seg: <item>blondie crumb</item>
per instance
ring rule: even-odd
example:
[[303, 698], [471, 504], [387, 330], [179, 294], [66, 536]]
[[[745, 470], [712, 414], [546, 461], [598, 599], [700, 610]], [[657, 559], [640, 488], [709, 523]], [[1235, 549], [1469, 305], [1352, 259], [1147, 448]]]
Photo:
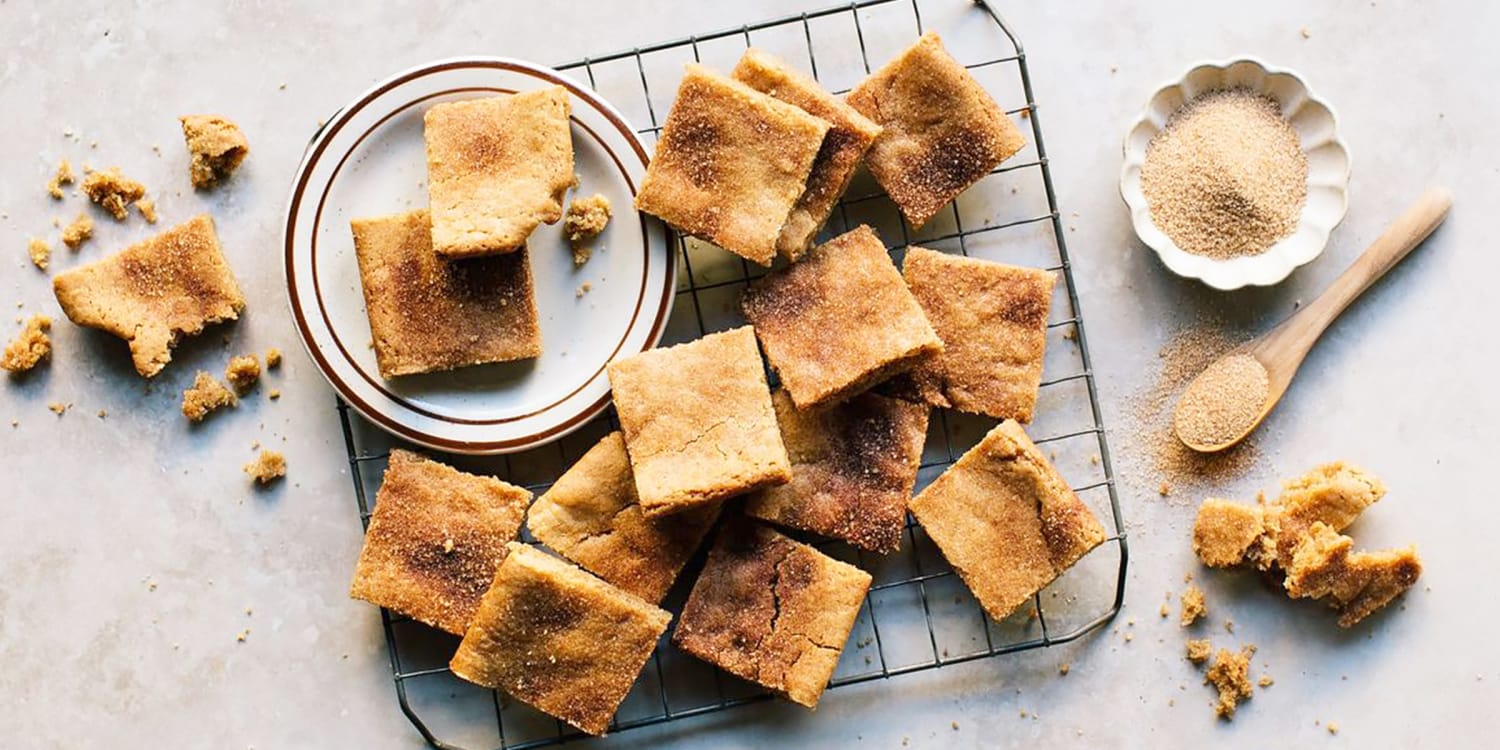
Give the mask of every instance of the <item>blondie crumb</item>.
[[258, 359], [252, 354], [232, 357], [226, 367], [225, 378], [234, 388], [237, 393], [242, 395], [253, 387], [259, 380], [261, 373], [261, 368]]
[[267, 350], [265, 354], [265, 365], [268, 370], [277, 368], [281, 365], [282, 359], [282, 353], [278, 348], [272, 347]]
[[92, 218], [85, 213], [80, 212], [78, 216], [69, 224], [62, 228], [61, 240], [71, 250], [77, 251], [81, 245], [93, 236], [94, 224]]
[[1274, 679], [1269, 675], [1262, 675], [1257, 682], [1258, 686], [1264, 689], [1274, 685]]
[[1215, 706], [1215, 712], [1218, 717], [1225, 719], [1232, 719], [1241, 700], [1248, 699], [1253, 696], [1253, 687], [1248, 675], [1251, 658], [1257, 649], [1253, 644], [1246, 644], [1238, 654], [1223, 648], [1219, 649], [1212, 664], [1206, 672], [1204, 683], [1213, 685], [1219, 691], [1219, 698]]
[[49, 317], [38, 314], [31, 317], [22, 331], [4, 350], [0, 357], [0, 368], [16, 375], [29, 371], [42, 361], [50, 358], [51, 342], [47, 332], [52, 324]]
[[263, 450], [254, 461], [244, 465], [243, 471], [252, 477], [255, 482], [263, 486], [268, 485], [277, 479], [285, 477], [286, 473], [286, 463], [284, 455], [278, 451]]
[[108, 212], [118, 221], [124, 221], [127, 217], [127, 204], [145, 197], [146, 189], [143, 184], [124, 176], [116, 166], [108, 170], [90, 172], [85, 175], [81, 187], [90, 200]]
[[1207, 661], [1212, 653], [1212, 645], [1210, 639], [1205, 638], [1203, 639], [1191, 639], [1186, 642], [1186, 659], [1194, 664], [1201, 664]]
[[564, 231], [570, 243], [575, 267], [584, 265], [590, 258], [592, 251], [589, 243], [602, 233], [611, 218], [611, 204], [602, 194], [595, 194], [587, 197], [575, 198], [570, 204], [564, 220]]
[[278, 400], [281, 396], [281, 390], [273, 388], [269, 390], [267, 395], [269, 399], [274, 400]]
[[134, 202], [134, 205], [141, 215], [149, 224], [153, 224], [157, 223], [158, 217], [155, 200], [147, 197], [142, 197]]
[[1060, 664], [1058, 670], [1060, 676], [1067, 676], [1071, 669], [1070, 663], [1065, 662]]
[[183, 392], [182, 413], [191, 422], [200, 422], [211, 412], [222, 407], [234, 407], [238, 402], [233, 392], [207, 372], [199, 371], [192, 386]]
[[64, 402], [51, 402], [47, 405], [50, 410], [59, 417], [65, 414], [68, 409], [70, 408], [71, 404]]
[[59, 163], [56, 173], [47, 185], [47, 192], [52, 198], [60, 200], [65, 197], [61, 186], [73, 184], [76, 180], [70, 162], [66, 159], [62, 159]]
[[45, 240], [38, 238], [31, 238], [28, 244], [28, 254], [32, 263], [40, 270], [45, 271], [49, 263], [51, 252], [51, 247]]
[[249, 150], [248, 141], [235, 123], [218, 115], [188, 115], [180, 117], [187, 148], [191, 156], [190, 174], [193, 186], [198, 189], [209, 189], [228, 177], [243, 161]]
[[1181, 596], [1180, 624], [1184, 627], [1190, 626], [1207, 614], [1207, 609], [1204, 594], [1196, 585], [1190, 585]]

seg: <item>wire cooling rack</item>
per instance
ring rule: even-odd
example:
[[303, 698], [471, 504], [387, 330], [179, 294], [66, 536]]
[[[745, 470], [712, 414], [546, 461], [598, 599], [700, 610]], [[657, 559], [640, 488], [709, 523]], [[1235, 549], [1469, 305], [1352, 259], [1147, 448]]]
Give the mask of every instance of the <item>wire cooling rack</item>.
[[[829, 687], [834, 688], [1072, 641], [1111, 619], [1122, 606], [1128, 553], [1081, 315], [1024, 51], [1009, 27], [985, 1], [864, 0], [850, 4], [575, 61], [557, 68], [583, 79], [639, 125], [643, 140], [655, 143], [685, 62], [696, 60], [727, 71], [747, 46], [756, 45], [803, 68], [830, 90], [843, 93], [926, 30], [937, 29], [951, 51], [1013, 116], [1030, 125], [1030, 145], [969, 190], [919, 231], [912, 229], [872, 179], [861, 173], [839, 205], [824, 237], [867, 223], [885, 239], [897, 263], [909, 244], [1059, 271], [1063, 280], [1054, 299], [1037, 417], [1027, 430], [1107, 527], [1108, 540], [1003, 622], [990, 621], [918, 525], [908, 518], [901, 551], [887, 556], [864, 553], [837, 542], [817, 543], [824, 552], [871, 571], [874, 581]], [[400, 707], [424, 739], [434, 747], [519, 749], [556, 745], [583, 737], [570, 727], [498, 692], [479, 688], [454, 677], [446, 667], [458, 639], [382, 609], [382, 619]], [[677, 651], [664, 636], [609, 728], [613, 732], [717, 712], [770, 697], [764, 691]], [[706, 243], [678, 236], [679, 285], [663, 345], [744, 324], [737, 303], [742, 288], [765, 271]], [[442, 456], [461, 469], [496, 475], [541, 494], [560, 473], [617, 423], [611, 409], [588, 426], [550, 446], [501, 457]], [[392, 439], [338, 401], [360, 516], [367, 525]], [[918, 478], [920, 490], [994, 426], [991, 420], [935, 409]], [[702, 563], [703, 551], [688, 565], [664, 606], [677, 612]]]

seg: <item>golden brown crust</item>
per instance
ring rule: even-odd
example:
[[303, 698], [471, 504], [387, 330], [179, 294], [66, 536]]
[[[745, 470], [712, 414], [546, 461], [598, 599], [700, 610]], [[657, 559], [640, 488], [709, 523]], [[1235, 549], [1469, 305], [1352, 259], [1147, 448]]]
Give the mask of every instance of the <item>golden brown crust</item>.
[[129, 203], [142, 199], [146, 193], [146, 187], [142, 184], [123, 175], [117, 166], [105, 171], [93, 171], [86, 174], [80, 186], [90, 200], [111, 214], [116, 221], [124, 221], [128, 214], [127, 207]]
[[171, 348], [182, 335], [197, 335], [209, 324], [236, 319], [246, 303], [223, 254], [210, 216], [203, 214], [99, 261], [60, 274], [53, 279], [54, 292], [67, 317], [78, 325], [101, 329], [128, 341], [137, 373], [149, 378], [157, 374], [171, 359]]
[[908, 375], [921, 399], [935, 406], [1028, 423], [1033, 417], [1043, 369], [1047, 325], [1056, 273], [948, 254], [913, 246], [906, 253], [903, 275], [945, 348], [940, 354], [917, 364]]
[[1200, 560], [1209, 567], [1223, 568], [1236, 566], [1242, 563], [1265, 531], [1263, 512], [1261, 508], [1216, 498], [1206, 498], [1198, 510], [1193, 531], [1193, 549]]
[[26, 323], [22, 331], [6, 347], [0, 355], [0, 368], [15, 375], [29, 371], [45, 360], [50, 358], [52, 347], [48, 332], [51, 326], [51, 318], [44, 315], [34, 314]]
[[424, 122], [428, 169], [429, 200], [432, 213], [432, 247], [439, 257], [467, 258], [518, 251], [541, 222], [552, 224], [562, 218], [562, 197], [573, 182], [573, 154], [570, 127], [570, 98], [565, 88], [556, 86], [517, 94], [437, 104], [427, 111]]
[[850, 92], [845, 101], [885, 129], [867, 153], [866, 165], [913, 227], [920, 227], [958, 195], [1024, 146], [1025, 138], [974, 77], [945, 51], [937, 34], [930, 32]]
[[1105, 530], [1015, 421], [1001, 423], [910, 502], [909, 508], [994, 621], [1001, 620], [1105, 539]]
[[928, 407], [867, 393], [835, 406], [798, 410], [783, 389], [772, 393], [778, 424], [792, 464], [792, 480], [784, 485], [763, 489], [746, 497], [745, 514], [782, 525], [844, 540], [857, 547], [880, 553], [898, 551], [905, 525], [906, 509], [920, 465], [928, 418]]
[[893, 265], [881, 241], [869, 227], [862, 225], [819, 246], [797, 263], [774, 272], [745, 289], [741, 307], [793, 401], [800, 409], [841, 401], [941, 351], [943, 344]]
[[719, 515], [719, 502], [667, 517], [647, 518], [640, 505], [622, 433], [609, 433], [570, 468], [533, 504], [527, 515], [527, 527], [537, 540], [613, 585], [653, 603], [660, 603]]
[[350, 596], [409, 616], [416, 620], [454, 634], [464, 634], [506, 553], [506, 544], [516, 537], [532, 493], [494, 478], [469, 474], [409, 451], [398, 449], [391, 452], [350, 589]]
[[803, 191], [781, 229], [777, 242], [777, 250], [782, 257], [795, 262], [811, 247], [816, 235], [826, 222], [834, 206], [846, 189], [862, 157], [882, 131], [881, 127], [825, 90], [814, 80], [797, 71], [781, 59], [752, 47], [742, 57], [732, 72], [732, 77], [754, 89], [795, 106], [831, 124], [814, 161]]
[[183, 130], [187, 148], [191, 156], [190, 175], [192, 183], [196, 189], [208, 189], [230, 176], [239, 166], [248, 154], [249, 144], [243, 133], [235, 123], [219, 115], [187, 115], [179, 117]]
[[1412, 586], [1420, 576], [1422, 567], [1414, 547], [1376, 552], [1352, 552], [1353, 540], [1336, 532], [1331, 526], [1319, 521], [1312, 525], [1296, 546], [1286, 571], [1285, 588], [1292, 598], [1320, 598], [1341, 613], [1337, 624], [1348, 629], [1385, 606]]
[[527, 250], [498, 257], [446, 262], [432, 253], [428, 211], [419, 210], [406, 213], [351, 221], [363, 290], [379, 368], [383, 378], [452, 369], [477, 364], [533, 358], [541, 354], [541, 337]]
[[525, 545], [513, 542], [450, 665], [455, 675], [477, 684], [499, 689], [590, 734], [603, 735], [614, 712], [629, 691], [670, 620], [670, 614], [571, 565]]
[[830, 123], [697, 64], [688, 65], [635, 203], [637, 209], [660, 217], [684, 233], [700, 237], [761, 265], [769, 265], [776, 256], [779, 233], [803, 190]]
[[672, 638], [677, 647], [736, 676], [757, 683], [801, 705], [814, 709], [833, 672], [871, 582], [871, 575], [761, 525], [735, 518], [722, 527], [704, 569], [690, 594]]
[[676, 513], [767, 486], [785, 483], [791, 479], [790, 465], [778, 430], [768, 388], [751, 328], [746, 326], [670, 347], [651, 350], [611, 363], [608, 375], [642, 506], [648, 516]]
[[210, 413], [220, 408], [236, 406], [237, 402], [235, 395], [222, 383], [206, 372], [200, 370], [196, 375], [193, 385], [182, 393], [181, 412], [191, 422], [200, 422]]

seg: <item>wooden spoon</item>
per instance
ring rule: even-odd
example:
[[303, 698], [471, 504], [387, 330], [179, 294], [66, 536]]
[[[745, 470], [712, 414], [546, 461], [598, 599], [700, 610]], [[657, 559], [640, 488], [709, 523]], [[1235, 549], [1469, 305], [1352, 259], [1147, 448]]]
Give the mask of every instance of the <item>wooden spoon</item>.
[[[1259, 425], [1284, 395], [1308, 352], [1327, 328], [1349, 304], [1404, 258], [1441, 224], [1451, 207], [1452, 195], [1446, 188], [1435, 187], [1429, 189], [1388, 227], [1316, 300], [1268, 332], [1226, 354], [1207, 369], [1211, 370], [1225, 360], [1241, 355], [1250, 355], [1264, 368], [1268, 383], [1264, 400], [1255, 416], [1231, 427], [1228, 433], [1242, 426], [1235, 435], [1207, 444], [1187, 438], [1193, 430], [1184, 430], [1184, 406], [1187, 399], [1180, 399], [1174, 413], [1174, 430], [1181, 441], [1195, 451], [1210, 453], [1224, 450], [1236, 444]], [[1185, 394], [1202, 378], [1201, 373], [1188, 387]]]

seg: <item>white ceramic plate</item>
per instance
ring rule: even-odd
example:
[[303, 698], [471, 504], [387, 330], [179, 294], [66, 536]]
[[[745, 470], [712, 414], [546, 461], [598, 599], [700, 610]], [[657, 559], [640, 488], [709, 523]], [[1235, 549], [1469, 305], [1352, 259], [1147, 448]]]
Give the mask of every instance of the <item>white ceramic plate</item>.
[[[1202, 63], [1192, 68], [1182, 79], [1160, 86], [1129, 130], [1123, 144], [1124, 162], [1120, 179], [1120, 194], [1129, 208], [1135, 232], [1173, 272], [1221, 290], [1231, 290], [1250, 285], [1269, 286], [1284, 280], [1292, 271], [1321, 254], [1334, 227], [1341, 222], [1346, 212], [1350, 159], [1346, 145], [1339, 139], [1334, 112], [1329, 105], [1315, 97], [1304, 81], [1293, 71], [1271, 67], [1251, 57], [1231, 61]], [[1280, 103], [1283, 116], [1298, 133], [1308, 164], [1308, 197], [1295, 230], [1262, 254], [1224, 260], [1186, 253], [1153, 224], [1139, 179], [1148, 144], [1180, 107], [1205, 91], [1242, 87], [1269, 96]]]
[[[608, 362], [653, 347], [661, 336], [673, 301], [676, 270], [664, 225], [631, 209], [648, 161], [647, 152], [623, 116], [590, 89], [548, 68], [505, 58], [464, 58], [438, 61], [407, 70], [375, 85], [333, 116], [312, 140], [293, 184], [285, 225], [284, 268], [292, 313], [302, 341], [322, 373], [345, 400], [374, 423], [404, 439], [439, 450], [468, 453], [502, 453], [522, 450], [559, 438], [594, 417], [609, 404]], [[604, 193], [615, 212], [589, 263], [575, 271], [560, 224], [540, 227], [529, 240], [544, 353], [535, 361], [480, 366], [384, 381], [377, 369], [349, 224], [353, 218], [407, 211], [427, 205], [423, 113], [434, 103], [535, 89], [557, 84], [570, 91], [578, 194]], [[587, 282], [592, 288], [580, 297], [576, 292]]]

